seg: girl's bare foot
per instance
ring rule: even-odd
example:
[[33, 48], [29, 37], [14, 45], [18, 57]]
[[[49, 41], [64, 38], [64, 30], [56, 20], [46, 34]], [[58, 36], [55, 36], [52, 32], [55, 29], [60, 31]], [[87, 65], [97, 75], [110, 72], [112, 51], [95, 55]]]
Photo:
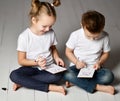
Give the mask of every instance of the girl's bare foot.
[[70, 87], [73, 86], [73, 84], [67, 81], [66, 80], [65, 84], [68, 89]]
[[15, 83], [13, 86], [13, 90], [15, 91], [21, 87], [21, 85]]
[[108, 93], [114, 95], [115, 91], [115, 88], [113, 86], [109, 85], [101, 85], [97, 84], [96, 89], [96, 90]]
[[66, 91], [63, 86], [59, 86], [50, 84], [49, 87], [49, 91], [59, 92], [65, 95], [66, 95]]

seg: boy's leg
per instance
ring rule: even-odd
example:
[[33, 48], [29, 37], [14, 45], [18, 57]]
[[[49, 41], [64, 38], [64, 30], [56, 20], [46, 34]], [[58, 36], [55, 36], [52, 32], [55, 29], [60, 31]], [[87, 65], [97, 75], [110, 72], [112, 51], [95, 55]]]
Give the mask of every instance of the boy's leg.
[[114, 79], [114, 75], [113, 74], [109, 69], [102, 68], [96, 71], [94, 77], [95, 75], [95, 79], [98, 84], [103, 84], [108, 85], [112, 83]]
[[111, 71], [107, 69], [102, 68], [100, 69], [97, 71], [96, 71], [95, 75], [95, 79], [97, 83], [96, 88], [96, 90], [108, 93], [113, 94], [115, 93], [115, 88], [114, 87], [110, 85], [113, 81], [114, 80], [114, 76], [112, 72]]
[[113, 95], [115, 92], [115, 88], [113, 86], [109, 85], [105, 85], [97, 84], [96, 86], [96, 90], [103, 92], [105, 92]]
[[77, 67], [73, 66], [71, 68], [70, 66], [67, 72], [65, 72], [63, 79], [70, 82], [75, 85], [91, 93], [94, 92], [96, 86], [96, 82], [93, 82], [95, 81], [91, 79], [79, 78], [77, 76], [79, 72], [79, 70], [75, 68]]

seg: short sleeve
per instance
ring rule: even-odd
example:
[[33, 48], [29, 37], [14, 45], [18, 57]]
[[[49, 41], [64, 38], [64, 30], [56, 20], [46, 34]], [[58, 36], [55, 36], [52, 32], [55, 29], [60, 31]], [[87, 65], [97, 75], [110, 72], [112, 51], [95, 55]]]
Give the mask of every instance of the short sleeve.
[[53, 43], [51, 44], [56, 45], [57, 45], [58, 42], [57, 41], [56, 35], [53, 30], [53, 39], [52, 37]]
[[106, 35], [104, 39], [104, 40], [103, 52], [109, 52], [111, 50], [110, 46], [110, 42], [109, 35]]
[[22, 34], [18, 37], [17, 50], [20, 51], [27, 52], [27, 41], [23, 35]]
[[71, 34], [67, 42], [66, 41], [66, 46], [71, 49], [74, 49], [75, 47], [75, 42], [77, 41], [75, 35], [75, 33], [71, 33]]

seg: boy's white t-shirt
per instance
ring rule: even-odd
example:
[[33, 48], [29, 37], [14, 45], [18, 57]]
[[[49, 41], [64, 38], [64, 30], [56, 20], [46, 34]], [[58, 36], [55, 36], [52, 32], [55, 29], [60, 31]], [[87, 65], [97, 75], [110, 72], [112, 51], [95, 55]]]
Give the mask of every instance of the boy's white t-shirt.
[[19, 51], [26, 52], [26, 58], [31, 60], [35, 60], [40, 56], [46, 57], [47, 61], [47, 65], [53, 63], [53, 59], [50, 48], [52, 45], [56, 45], [57, 43], [57, 42], [54, 31], [52, 29], [49, 31], [43, 34], [38, 36], [39, 35], [36, 35], [33, 33], [31, 31], [28, 27], [26, 30], [19, 35], [17, 49]]
[[[71, 49], [73, 49], [74, 54], [78, 59], [83, 61], [87, 64], [95, 64], [99, 59], [103, 51], [104, 52], [109, 52], [110, 50], [109, 37], [107, 33], [103, 31], [101, 34], [102, 35], [98, 38], [100, 39], [92, 40], [91, 40], [87, 38], [86, 37], [84, 33], [84, 31], [82, 27], [80, 30], [79, 28], [76, 32], [75, 30], [73, 33], [72, 32], [66, 44], [67, 47]], [[75, 64], [71, 63], [70, 66]]]

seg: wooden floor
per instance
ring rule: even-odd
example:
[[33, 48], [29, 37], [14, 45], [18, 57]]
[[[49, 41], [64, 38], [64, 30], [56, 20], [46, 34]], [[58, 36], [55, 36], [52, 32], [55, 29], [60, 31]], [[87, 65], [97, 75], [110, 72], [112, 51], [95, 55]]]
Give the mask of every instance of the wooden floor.
[[[31, 0], [0, 0], [0, 97], [0, 101], [75, 101], [120, 101], [120, 43], [120, 12], [119, 14], [120, 8], [120, 0], [61, 0], [62, 5], [60, 7], [56, 8], [57, 14], [58, 15], [56, 25], [55, 23], [54, 27], [58, 40], [59, 43], [57, 47], [62, 57], [65, 61], [67, 65], [68, 62], [64, 55], [65, 43], [69, 36], [71, 32], [79, 28], [81, 14], [87, 10], [96, 10], [104, 14], [106, 18], [106, 21], [105, 30], [109, 33], [111, 41], [111, 47], [112, 49], [110, 58], [106, 65], [112, 70], [115, 76], [115, 80], [113, 84], [118, 92], [114, 95], [112, 95], [100, 92], [97, 92], [93, 94], [88, 93], [85, 91], [75, 86], [66, 89], [69, 93], [65, 96], [59, 93], [50, 92], [48, 93], [43, 92], [24, 88], [22, 88], [17, 91], [16, 92], [12, 90], [12, 85], [14, 84], [10, 81], [9, 76], [10, 72], [14, 69], [19, 67], [17, 60], [16, 48], [18, 35], [25, 29], [26, 29], [29, 23], [28, 12], [29, 14], [30, 4]], [[7, 90], [5, 91], [1, 89], [3, 87], [7, 88]], [[43, 1], [47, 1], [51, 2], [53, 0], [41, 0]]]

